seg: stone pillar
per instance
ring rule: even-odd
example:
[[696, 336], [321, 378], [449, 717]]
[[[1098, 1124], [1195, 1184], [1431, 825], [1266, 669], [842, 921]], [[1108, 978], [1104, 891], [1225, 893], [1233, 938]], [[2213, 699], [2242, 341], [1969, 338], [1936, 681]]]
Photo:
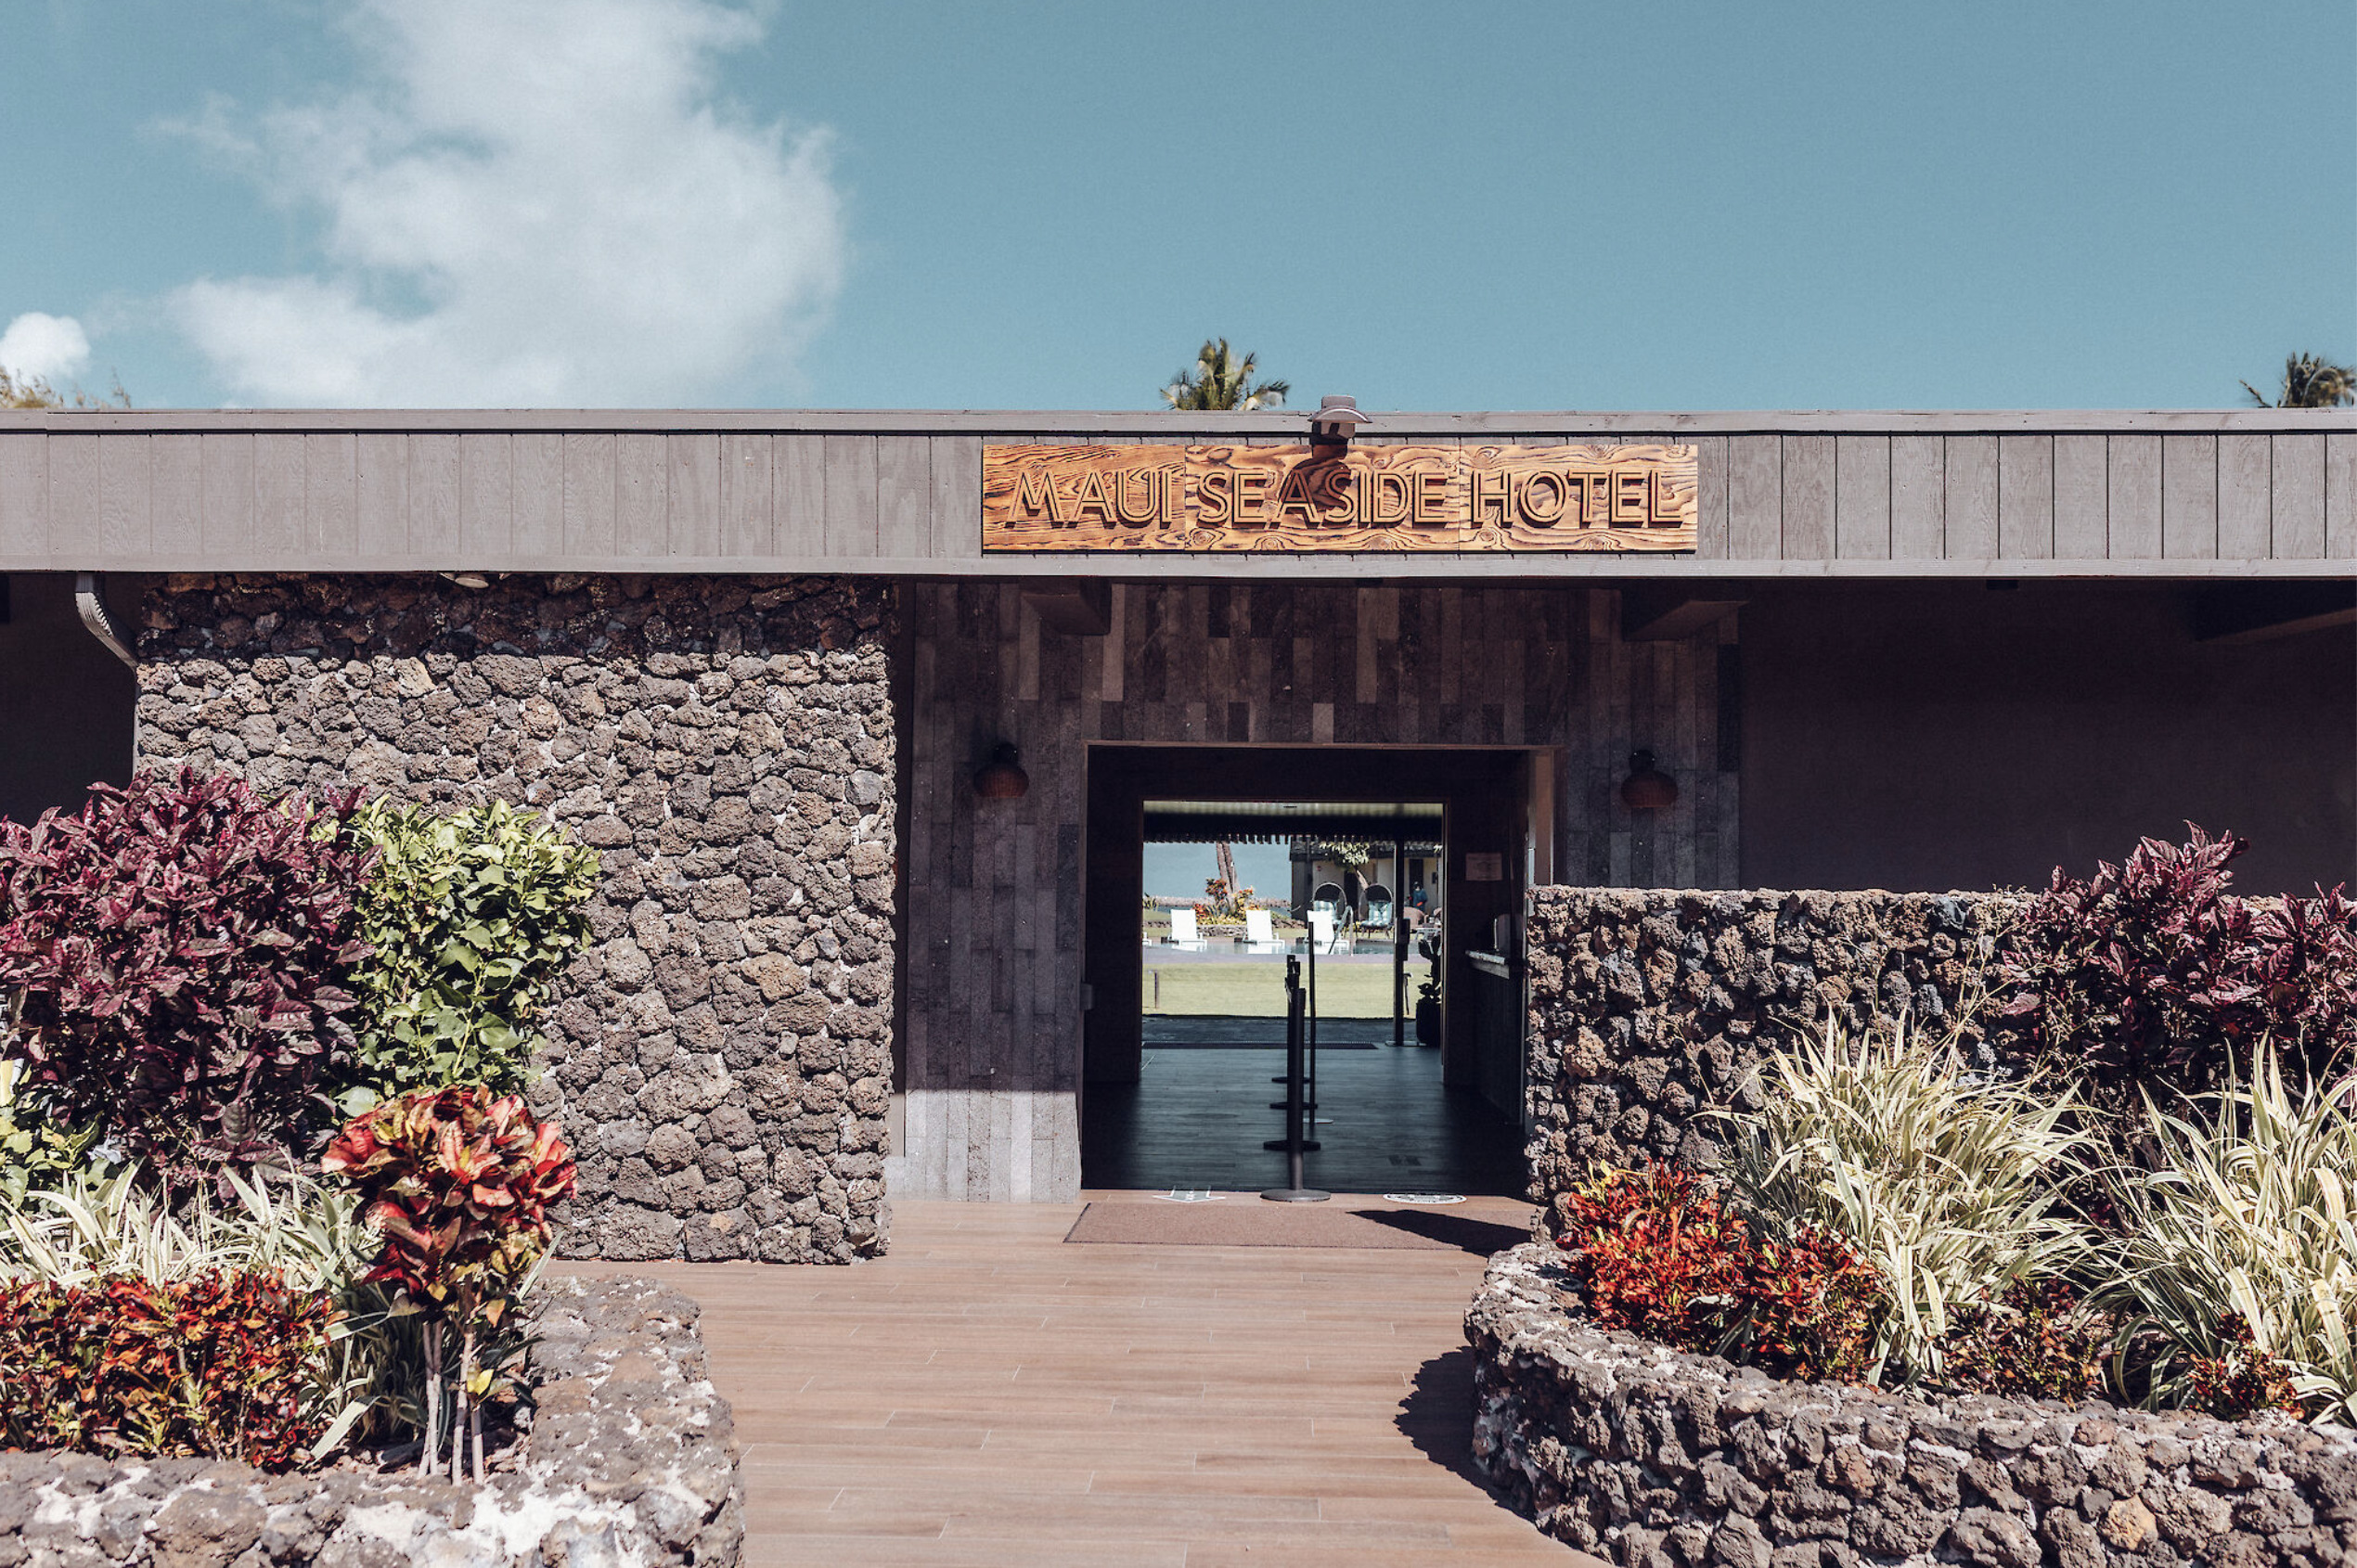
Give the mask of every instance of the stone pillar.
[[836, 578], [513, 576], [472, 591], [437, 576], [172, 576], [147, 596], [139, 645], [139, 765], [238, 772], [270, 789], [361, 787], [407, 799], [462, 804], [496, 797], [548, 811], [602, 856], [592, 941], [551, 1017], [535, 1107], [561, 1120], [581, 1158], [582, 1189], [560, 1242], [573, 1256], [838, 1261], [882, 1251], [887, 1213], [882, 1180], [893, 1006], [894, 724], [886, 673], [888, 587]]

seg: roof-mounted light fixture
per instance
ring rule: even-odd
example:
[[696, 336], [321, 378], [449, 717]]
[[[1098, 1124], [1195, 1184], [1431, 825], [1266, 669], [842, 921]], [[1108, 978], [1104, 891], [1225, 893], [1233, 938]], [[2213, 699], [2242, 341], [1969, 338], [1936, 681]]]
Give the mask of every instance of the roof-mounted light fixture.
[[1372, 418], [1358, 408], [1353, 396], [1327, 395], [1321, 398], [1320, 408], [1308, 418], [1312, 445], [1343, 445], [1349, 442], [1356, 427], [1372, 423]]

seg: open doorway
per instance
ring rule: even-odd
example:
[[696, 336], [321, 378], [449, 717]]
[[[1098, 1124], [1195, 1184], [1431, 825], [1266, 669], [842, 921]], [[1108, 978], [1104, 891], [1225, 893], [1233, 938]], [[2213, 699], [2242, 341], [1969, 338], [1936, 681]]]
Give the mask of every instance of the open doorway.
[[[1261, 1146], [1281, 1132], [1288, 958], [1316, 990], [1318, 1150], [1309, 1156], [1313, 1183], [1339, 1191], [1518, 1193], [1523, 1189], [1518, 975], [1510, 997], [1474, 966], [1521, 910], [1522, 829], [1530, 758], [1522, 751], [1092, 746], [1085, 964], [1089, 984], [1082, 1125], [1083, 1185], [1097, 1188], [1249, 1190], [1270, 1185], [1283, 1160]], [[1503, 1075], [1485, 1051], [1518, 1059]]]
[[[1140, 913], [1141, 1047], [1277, 1047], [1283, 1043], [1285, 959], [1302, 959], [1320, 1043], [1337, 1048], [1440, 1047], [1445, 807], [1438, 802], [1221, 802], [1149, 799], [1144, 805], [1143, 898]], [[1419, 1028], [1419, 996], [1431, 997]]]

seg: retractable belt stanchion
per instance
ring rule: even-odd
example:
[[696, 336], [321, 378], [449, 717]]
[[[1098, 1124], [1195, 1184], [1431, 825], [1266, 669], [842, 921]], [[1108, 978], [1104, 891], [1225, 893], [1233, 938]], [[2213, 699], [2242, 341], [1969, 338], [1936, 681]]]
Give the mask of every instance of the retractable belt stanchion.
[[[1307, 955], [1306, 1046], [1306, 1095], [1302, 1104], [1302, 1140], [1305, 1150], [1317, 1152], [1322, 1145], [1314, 1136], [1318, 1102], [1317, 1088], [1317, 1023], [1316, 983], [1317, 924], [1313, 917], [1304, 946]], [[1302, 989], [1300, 960], [1288, 957], [1287, 983], [1289, 996]], [[1289, 1062], [1288, 1073], [1270, 1079], [1273, 1084], [1287, 1086], [1299, 1072], [1298, 1064]], [[1285, 1140], [1269, 1140], [1263, 1147], [1275, 1151], [1287, 1147]], [[1270, 1109], [1286, 1110], [1291, 1103], [1289, 1088], [1289, 1100], [1270, 1102]], [[1289, 1012], [1295, 1009], [1289, 1002]]]
[[1305, 1044], [1307, 1061], [1307, 1087], [1303, 1135], [1306, 1148], [1315, 1150], [1320, 1146], [1314, 1137], [1319, 1102], [1318, 1090], [1318, 1043], [1317, 942], [1313, 939], [1306, 972], [1306, 1013]]
[[1305, 996], [1301, 985], [1299, 959], [1287, 958], [1287, 1098], [1285, 1101], [1287, 1137], [1264, 1145], [1286, 1152], [1288, 1187], [1264, 1189], [1262, 1199], [1275, 1202], [1304, 1202], [1327, 1201], [1331, 1194], [1304, 1187], [1303, 1157], [1306, 1147], [1313, 1147], [1304, 1136], [1307, 1110], [1305, 1100]]

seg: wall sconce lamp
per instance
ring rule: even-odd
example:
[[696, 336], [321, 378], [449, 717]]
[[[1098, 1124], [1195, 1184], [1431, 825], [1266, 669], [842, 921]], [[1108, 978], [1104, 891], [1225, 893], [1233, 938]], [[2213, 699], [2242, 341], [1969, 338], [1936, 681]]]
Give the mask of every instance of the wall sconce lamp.
[[1347, 445], [1356, 427], [1372, 423], [1372, 418], [1357, 408], [1355, 397], [1339, 395], [1322, 396], [1320, 409], [1309, 417], [1310, 438], [1313, 445]]
[[1638, 749], [1630, 757], [1630, 772], [1620, 787], [1620, 798], [1629, 808], [1639, 811], [1661, 810], [1673, 805], [1680, 796], [1676, 780], [1655, 767], [1654, 752], [1649, 749]]
[[972, 776], [972, 786], [978, 797], [987, 800], [1002, 800], [1021, 798], [1027, 792], [1029, 782], [1028, 775], [1019, 765], [1019, 749], [1013, 743], [1001, 741], [996, 748], [990, 761]]

